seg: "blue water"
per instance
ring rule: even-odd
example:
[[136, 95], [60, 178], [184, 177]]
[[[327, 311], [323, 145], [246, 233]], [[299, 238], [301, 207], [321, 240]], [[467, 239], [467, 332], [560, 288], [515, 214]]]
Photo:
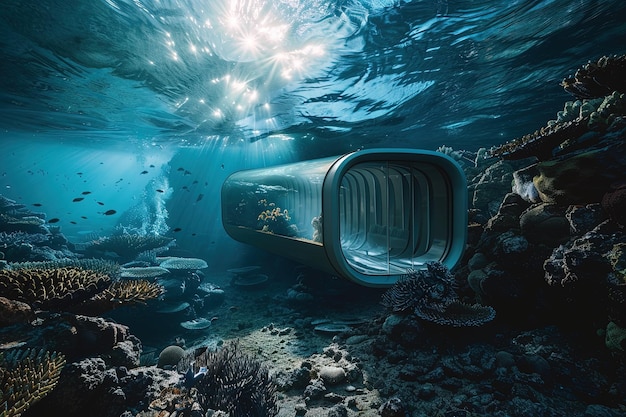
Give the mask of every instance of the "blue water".
[[[226, 176], [236, 170], [339, 154], [366, 146], [408, 146], [433, 150], [441, 145], [470, 150], [492, 146], [536, 130], [555, 115], [571, 97], [558, 84], [587, 61], [626, 51], [626, 3], [618, 0], [539, 0], [529, 1], [259, 0], [153, 0], [5, 0], [0, 7], [0, 131], [1, 193], [26, 204], [42, 204], [39, 210], [59, 219], [63, 232], [73, 241], [123, 225], [147, 233], [170, 233], [176, 227], [178, 244], [204, 249], [209, 257], [218, 253], [209, 248], [232, 243], [221, 232], [219, 213], [219, 187]], [[84, 191], [91, 191], [83, 201], [71, 202]], [[103, 215], [111, 208], [118, 214]]]

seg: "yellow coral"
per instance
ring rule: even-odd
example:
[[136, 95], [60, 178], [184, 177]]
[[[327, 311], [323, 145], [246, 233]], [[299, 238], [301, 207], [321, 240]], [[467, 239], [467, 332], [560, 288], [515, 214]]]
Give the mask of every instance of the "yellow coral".
[[110, 276], [100, 273], [73, 267], [49, 269], [32, 269], [0, 270], [0, 295], [10, 299], [24, 302], [33, 305], [38, 305], [49, 308], [69, 304], [75, 304], [84, 300], [103, 289], [110, 284]]
[[31, 349], [27, 349], [4, 353], [0, 353], [0, 403], [5, 409], [0, 413], [0, 417], [18, 417], [34, 403], [44, 397], [56, 386], [62, 369], [66, 362], [64, 355]]

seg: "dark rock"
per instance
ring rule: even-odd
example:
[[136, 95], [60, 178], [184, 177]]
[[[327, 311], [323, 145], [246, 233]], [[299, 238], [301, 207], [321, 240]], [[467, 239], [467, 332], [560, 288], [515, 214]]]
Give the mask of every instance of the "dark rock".
[[25, 323], [33, 320], [36, 316], [29, 305], [20, 301], [10, 300], [4, 297], [0, 297], [0, 327], [7, 326], [18, 323]]
[[566, 242], [570, 236], [570, 223], [565, 217], [565, 208], [556, 205], [543, 203], [532, 207], [523, 212], [520, 217], [520, 226], [522, 235], [530, 242], [535, 243], [543, 243], [553, 247], [560, 243]]
[[322, 398], [327, 391], [323, 381], [319, 378], [312, 381], [304, 390], [303, 396], [312, 400], [316, 400]]
[[406, 413], [404, 406], [402, 402], [399, 398], [395, 397], [385, 402], [379, 409], [378, 411], [381, 417], [405, 417]]
[[569, 221], [571, 234], [581, 235], [590, 231], [597, 226], [605, 219], [600, 204], [596, 203], [583, 206], [574, 205], [567, 208], [565, 215], [566, 219]]
[[610, 188], [612, 189], [604, 194], [601, 200], [601, 204], [602, 208], [605, 212], [613, 221], [622, 226], [626, 226], [626, 183], [620, 182]]
[[348, 415], [348, 409], [342, 404], [338, 404], [334, 406], [328, 411], [328, 417], [347, 417]]

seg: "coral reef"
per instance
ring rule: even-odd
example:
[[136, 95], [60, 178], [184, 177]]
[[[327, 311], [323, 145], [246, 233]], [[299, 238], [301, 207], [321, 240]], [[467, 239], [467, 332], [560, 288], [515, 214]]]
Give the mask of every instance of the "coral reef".
[[208, 267], [206, 261], [196, 258], [169, 257], [167, 257], [159, 263], [159, 267], [171, 270], [194, 270], [203, 269]]
[[41, 309], [50, 310], [63, 309], [69, 306], [79, 304], [99, 292], [104, 290], [110, 283], [110, 278], [106, 275], [77, 268], [66, 267], [53, 269], [30, 269], [4, 270], [0, 271], [0, 295], [10, 299], [24, 302]]
[[558, 113], [556, 120], [547, 122], [547, 125], [531, 134], [513, 140], [490, 150], [490, 155], [508, 159], [521, 159], [531, 157], [546, 161], [556, 154], [563, 154], [575, 149], [586, 148], [603, 133], [616, 130], [624, 124], [622, 120], [626, 114], [626, 83], [623, 76], [626, 71], [626, 55], [620, 56], [602, 57], [595, 63], [589, 63], [577, 71], [575, 75], [564, 80], [561, 85], [569, 92], [576, 96], [580, 101], [567, 102], [563, 110]]
[[198, 356], [187, 356], [178, 363], [178, 370], [185, 370], [192, 369], [192, 373], [195, 374], [195, 368], [206, 368], [205, 374], [194, 383], [199, 403], [206, 412], [210, 409], [226, 412], [232, 417], [256, 416], [261, 417], [277, 415], [278, 411], [275, 385], [269, 376], [268, 368], [256, 359], [244, 353], [236, 342], [224, 346], [216, 351], [206, 350]]
[[147, 266], [145, 267], [127, 267], [122, 269], [121, 274], [121, 278], [154, 278], [166, 275], [169, 275], [170, 271], [164, 268], [157, 266]]
[[0, 403], [4, 409], [0, 414], [4, 417], [18, 417], [36, 402], [46, 396], [57, 384], [61, 371], [66, 363], [64, 355], [42, 350], [28, 349], [15, 349], [7, 352], [0, 352]]
[[147, 251], [165, 247], [171, 244], [175, 240], [168, 237], [156, 235], [147, 235], [131, 234], [123, 233], [125, 234], [116, 235], [100, 238], [89, 243], [85, 249], [86, 254], [92, 254], [101, 256], [107, 253], [115, 253], [122, 263], [134, 260], [140, 254]]
[[257, 203], [262, 210], [257, 217], [257, 229], [265, 232], [283, 235], [286, 236], [293, 237], [298, 235], [298, 229], [296, 225], [291, 222], [292, 219], [287, 209], [282, 209], [274, 204], [276, 203], [269, 203], [263, 199]]
[[119, 277], [121, 269], [118, 263], [108, 260], [87, 258], [81, 259], [66, 259], [68, 258], [50, 261], [16, 262], [9, 263], [9, 268], [13, 270], [24, 269], [54, 269], [68, 267], [80, 268], [81, 269], [88, 270], [107, 275], [112, 278]]
[[574, 75], [564, 79], [561, 84], [564, 89], [579, 99], [589, 99], [603, 97], [609, 94], [613, 91], [626, 92], [626, 79], [623, 77], [626, 72], [626, 55], [615, 56], [604, 56], [598, 59], [597, 62], [589, 62], [582, 67], [578, 69]]
[[440, 324], [458, 327], [471, 326], [479, 326], [492, 320], [495, 316], [495, 311], [490, 307], [477, 304], [471, 305], [462, 303], [455, 290], [455, 279], [448, 269], [439, 262], [428, 262], [425, 270], [410, 271], [382, 295], [382, 304], [393, 312], [412, 313], [422, 319]]
[[98, 272], [70, 267], [47, 269], [10, 269], [0, 270], [0, 295], [9, 299], [24, 302], [37, 309], [56, 311], [102, 312], [123, 304], [145, 303], [147, 300], [156, 298], [162, 294], [162, 289], [159, 285], [145, 281], [117, 281], [113, 282], [109, 276]]

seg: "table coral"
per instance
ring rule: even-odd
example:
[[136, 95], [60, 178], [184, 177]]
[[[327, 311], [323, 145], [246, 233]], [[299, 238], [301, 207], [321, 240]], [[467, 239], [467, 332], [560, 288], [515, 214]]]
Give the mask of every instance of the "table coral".
[[577, 70], [574, 75], [564, 79], [561, 83], [564, 89], [579, 99], [585, 99], [601, 97], [605, 96], [615, 90], [622, 92], [626, 92], [626, 78], [623, 77], [626, 72], [626, 55], [615, 56], [604, 56], [600, 58], [595, 62], [589, 62]]
[[598, 134], [610, 130], [614, 122], [626, 115], [626, 100], [624, 96], [626, 85], [624, 74], [626, 70], [626, 55], [621, 56], [603, 57], [595, 63], [589, 63], [579, 69], [573, 77], [567, 78], [560, 84], [579, 100], [565, 103], [563, 111], [558, 112], [556, 120], [548, 121], [547, 125], [536, 131], [491, 149], [489, 154], [506, 159], [521, 159], [531, 157], [546, 160], [554, 156], [555, 149], [560, 153], [566, 152], [570, 149], [579, 149], [588, 146], [589, 141], [598, 140]]

